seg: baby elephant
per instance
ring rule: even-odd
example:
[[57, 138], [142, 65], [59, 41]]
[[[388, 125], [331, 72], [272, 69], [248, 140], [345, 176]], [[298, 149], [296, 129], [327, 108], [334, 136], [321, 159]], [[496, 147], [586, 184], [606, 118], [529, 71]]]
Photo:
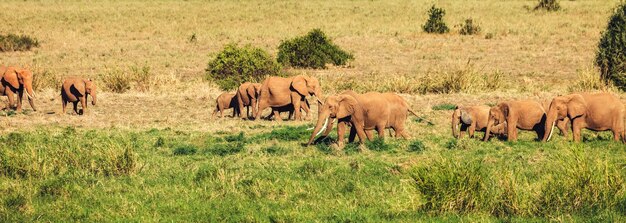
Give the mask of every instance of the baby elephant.
[[[88, 79], [78, 78], [68, 78], [64, 80], [61, 88], [62, 104], [63, 113], [61, 114], [66, 114], [66, 106], [68, 102], [72, 102], [74, 110], [77, 114], [82, 115], [86, 112], [87, 106], [87, 95], [91, 95], [92, 99], [92, 105], [96, 106], [96, 87], [92, 80]], [[78, 102], [80, 102], [82, 107], [81, 111], [78, 110], [77, 107]]]
[[211, 117], [214, 117], [217, 112], [220, 112], [220, 117], [223, 118], [224, 116], [224, 110], [228, 109], [233, 108], [233, 117], [234, 117], [240, 113], [238, 107], [238, 101], [234, 94], [232, 93], [221, 93], [216, 99], [216, 107], [214, 112], [213, 112]]
[[[487, 127], [489, 116], [490, 107], [482, 105], [476, 106], [465, 106], [457, 107], [454, 111], [452, 115], [452, 133], [455, 138], [461, 138], [463, 135], [463, 131], [467, 132], [470, 138], [473, 138], [475, 131], [485, 132]], [[502, 123], [495, 126], [489, 131], [493, 134], [498, 134], [502, 135], [506, 133], [506, 123]]]

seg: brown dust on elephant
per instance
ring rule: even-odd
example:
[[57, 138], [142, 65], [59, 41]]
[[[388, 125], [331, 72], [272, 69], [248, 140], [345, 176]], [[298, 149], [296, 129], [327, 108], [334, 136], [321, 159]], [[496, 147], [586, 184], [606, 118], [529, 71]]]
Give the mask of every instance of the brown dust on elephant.
[[[68, 78], [63, 81], [61, 88], [62, 108], [62, 114], [66, 114], [66, 107], [68, 102], [72, 102], [74, 112], [79, 115], [83, 115], [87, 109], [87, 101], [89, 94], [92, 98], [92, 105], [96, 105], [97, 100], [96, 91], [96, 86], [91, 79], [75, 78]], [[79, 112], [77, 105], [80, 101], [82, 108]]]
[[[516, 141], [518, 137], [518, 129], [523, 130], [535, 131], [539, 141], [544, 136], [545, 130], [544, 131], [546, 115], [544, 110], [540, 103], [530, 100], [520, 100], [518, 101], [512, 101], [502, 102], [490, 109], [486, 132], [491, 132], [491, 130], [495, 125], [506, 122], [507, 128], [506, 132], [508, 141]], [[489, 134], [485, 134], [483, 140], [488, 142]]]
[[359, 142], [363, 143], [366, 139], [372, 139], [371, 130], [377, 130], [379, 137], [384, 138], [384, 129], [391, 128], [395, 130], [396, 136], [409, 137], [404, 131], [404, 124], [409, 112], [415, 114], [408, 106], [402, 98], [394, 94], [388, 93], [384, 94], [376, 92], [371, 92], [363, 94], [357, 94], [351, 91], [347, 91], [337, 95], [326, 98], [318, 113], [318, 119], [307, 145], [311, 145], [317, 135], [323, 134], [318, 140], [325, 138], [331, 132], [334, 121], [337, 118], [338, 146], [343, 146], [346, 128], [351, 125], [349, 142], [353, 141], [355, 136], [359, 136]]
[[542, 141], [548, 141], [551, 137], [555, 122], [566, 119], [571, 121], [573, 139], [576, 143], [581, 141], [581, 131], [583, 128], [595, 131], [612, 131], [615, 141], [619, 141], [620, 137], [625, 144], [626, 142], [625, 118], [625, 106], [616, 96], [610, 93], [581, 93], [555, 97], [551, 103], [547, 115], [545, 130], [547, 134], [543, 137]]
[[[0, 95], [4, 95], [8, 97], [9, 108], [15, 108], [18, 112], [22, 110], [22, 101], [24, 93], [26, 93], [29, 103], [34, 112], [36, 109], [34, 102], [35, 96], [33, 88], [33, 75], [31, 71], [27, 69], [22, 69], [14, 67], [0, 67]], [[19, 96], [18, 97], [15, 106], [15, 95]]]
[[[452, 134], [454, 138], [459, 138], [463, 137], [463, 131], [467, 132], [470, 138], [473, 138], [476, 131], [483, 132], [487, 135], [486, 131], [489, 119], [490, 106], [479, 105], [477, 106], [457, 106], [452, 115], [451, 123], [452, 127]], [[490, 134], [506, 135], [506, 123], [500, 123], [494, 126], [490, 130]]]
[[220, 115], [220, 119], [224, 117], [224, 111], [231, 108], [233, 109], [233, 113], [232, 117], [233, 117], [237, 116], [240, 112], [242, 110], [238, 110], [238, 101], [236, 96], [232, 93], [227, 93], [227, 92], [219, 95], [216, 99], [216, 107], [214, 111], [211, 116], [213, 118], [219, 111]]
[[[292, 104], [294, 108], [300, 108], [304, 97], [314, 96], [317, 97], [317, 101], [321, 104], [321, 100], [322, 96], [321, 87], [317, 78], [304, 75], [300, 75], [288, 78], [278, 77], [269, 77], [263, 81], [260, 93], [258, 99], [258, 109], [255, 115], [255, 119], [260, 119], [262, 113], [267, 107], [276, 108], [280, 108]], [[297, 120], [302, 120], [300, 109], [294, 109], [294, 118]], [[275, 120], [279, 121], [282, 119], [278, 118]]]

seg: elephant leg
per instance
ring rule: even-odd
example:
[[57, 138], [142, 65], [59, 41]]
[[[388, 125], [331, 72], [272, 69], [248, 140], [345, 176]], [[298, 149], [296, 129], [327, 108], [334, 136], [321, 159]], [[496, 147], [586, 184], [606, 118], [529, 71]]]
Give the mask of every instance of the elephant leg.
[[373, 130], [365, 130], [365, 133], [368, 140], [372, 141], [374, 138], [373, 134]]
[[14, 97], [14, 92], [9, 89], [6, 89], [6, 94], [8, 98], [9, 107], [10, 109], [14, 109], [15, 108]]
[[581, 123], [580, 118], [579, 118], [572, 122], [572, 130], [573, 138], [574, 142], [580, 142], [581, 140], [581, 133], [582, 127]]
[[283, 121], [279, 111], [277, 110], [273, 110], [273, 112], [275, 119], [277, 122], [281, 122]]
[[22, 103], [24, 88], [22, 87], [20, 87], [17, 92], [17, 109], [16, 109], [18, 112], [22, 110]]
[[255, 119], [258, 120], [260, 120], [261, 116], [261, 113], [268, 107], [269, 107], [268, 103], [265, 101], [262, 100], [258, 102], [258, 109], [255, 115]]
[[310, 108], [308, 104], [309, 103], [303, 102], [302, 101], [302, 106], [301, 106], [304, 111], [306, 112], [306, 116], [305, 116], [304, 120], [309, 120], [310, 116]]
[[463, 137], [464, 132], [468, 131], [468, 125], [467, 125], [463, 123], [462, 123], [459, 130], [459, 134], [458, 137], [459, 139]]
[[77, 104], [78, 106], [78, 101], [72, 102], [73, 104], [73, 109], [77, 115], [79, 114]]
[[296, 93], [292, 93], [291, 96], [291, 98], [294, 110], [294, 116], [295, 120], [300, 120], [301, 118], [300, 109], [302, 96]]
[[517, 125], [516, 121], [510, 120], [512, 121], [508, 121], [507, 125], [507, 129], [508, 141], [513, 141], [513, 142], [517, 140]]
[[356, 130], [353, 125], [350, 129], [349, 138], [348, 142], [350, 143], [354, 142], [354, 140], [356, 136]]
[[87, 105], [86, 101], [87, 103], [86, 98], [87, 100], [86, 96], [81, 97], [79, 98], [82, 108], [82, 113], [81, 113], [82, 115], [86, 114], [87, 110]]
[[[567, 138], [568, 135], [567, 122], [568, 119], [567, 118], [561, 121], [557, 121], [556, 126], [557, 124], [557, 127], [560, 131], [561, 135]], [[547, 122], [546, 124], [548, 124]]]
[[337, 143], [340, 148], [342, 148], [344, 145], [345, 132], [346, 128], [346, 123], [342, 122], [339, 122], [337, 126], [337, 132], [338, 136]]
[[468, 132], [469, 138], [473, 138], [474, 136], [476, 126], [476, 122], [475, 121], [471, 123], [469, 127]]
[[66, 113], [66, 109], [68, 101], [63, 96], [62, 101], [62, 114], [65, 115]]
[[376, 129], [377, 129], [378, 134], [379, 138], [384, 139], [384, 135], [385, 125], [378, 125]]
[[612, 131], [614, 136], [614, 141], [619, 142], [621, 141], [621, 137], [622, 131], [614, 128], [610, 131]]
[[[251, 105], [250, 105], [252, 108], [252, 113], [255, 114], [257, 113], [257, 103], [255, 98], [251, 98], [250, 101], [251, 99]], [[248, 117], [250, 117], [249, 114]]]

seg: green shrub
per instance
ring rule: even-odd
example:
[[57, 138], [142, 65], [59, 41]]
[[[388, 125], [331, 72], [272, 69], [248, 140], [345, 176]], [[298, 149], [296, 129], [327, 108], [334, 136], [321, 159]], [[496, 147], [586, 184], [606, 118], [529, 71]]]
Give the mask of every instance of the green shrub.
[[7, 35], [0, 35], [0, 52], [15, 51], [27, 51], [34, 47], [38, 47], [40, 42], [36, 39], [25, 35], [19, 35], [9, 34]]
[[223, 90], [231, 90], [236, 88], [242, 83], [247, 81], [254, 82], [260, 82], [269, 75], [278, 75], [281, 68], [267, 52], [262, 49], [253, 47], [249, 45], [239, 47], [234, 44], [227, 44], [224, 48], [214, 59], [209, 62], [206, 71], [206, 76], [207, 80], [213, 81]]
[[539, 0], [539, 2], [537, 6], [535, 6], [534, 10], [540, 10], [553, 11], [557, 11], [561, 9], [560, 5], [557, 0]]
[[411, 152], [415, 152], [420, 153], [427, 149], [423, 142], [419, 140], [414, 140], [416, 141], [411, 142], [411, 144], [409, 144], [408, 151]]
[[354, 59], [353, 55], [343, 50], [336, 45], [319, 29], [314, 29], [305, 36], [297, 37], [293, 39], [284, 41], [279, 45], [278, 62], [286, 66], [320, 69], [326, 68], [326, 63], [331, 63], [335, 65], [345, 65], [350, 60]]
[[173, 155], [192, 155], [196, 153], [197, 151], [197, 150], [196, 146], [192, 145], [180, 145], [173, 150]]
[[464, 24], [461, 24], [460, 26], [461, 28], [459, 32], [462, 35], [472, 35], [479, 34], [481, 31], [481, 27], [477, 24], [474, 22], [472, 18], [469, 18], [465, 20]]
[[598, 47], [598, 51], [596, 57], [596, 64], [600, 69], [602, 79], [613, 82], [616, 86], [622, 90], [626, 90], [626, 11], [626, 4], [623, 4], [617, 8], [610, 19], [606, 29], [602, 34]]
[[441, 8], [437, 8], [434, 4], [429, 10], [428, 12], [429, 14], [429, 18], [427, 22], [423, 26], [423, 30], [428, 33], [438, 33], [440, 34], [449, 32], [449, 29], [443, 20], [443, 18], [445, 14], [445, 10]]

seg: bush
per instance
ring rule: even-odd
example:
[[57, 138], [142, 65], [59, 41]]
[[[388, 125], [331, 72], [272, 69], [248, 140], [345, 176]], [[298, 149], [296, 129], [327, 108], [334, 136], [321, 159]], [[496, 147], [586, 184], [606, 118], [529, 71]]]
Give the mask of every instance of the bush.
[[335, 65], [345, 65], [350, 60], [354, 59], [353, 55], [343, 50], [336, 45], [319, 29], [314, 29], [305, 36], [295, 38], [290, 40], [282, 41], [279, 46], [278, 59], [277, 57], [278, 62], [286, 66], [305, 68], [324, 69], [327, 63], [331, 63]]
[[460, 25], [461, 28], [459, 32], [460, 32], [461, 35], [472, 35], [479, 34], [481, 30], [480, 26], [477, 24], [475, 24], [472, 18], [469, 18], [465, 20], [465, 23]]
[[247, 81], [254, 82], [259, 82], [269, 75], [278, 75], [281, 68], [267, 52], [262, 49], [253, 47], [249, 45], [243, 47], [239, 47], [234, 44], [227, 44], [224, 48], [214, 59], [209, 62], [206, 71], [207, 80], [213, 81], [223, 90], [231, 90], [236, 88], [242, 83]]
[[538, 5], [533, 9], [536, 10], [540, 10], [553, 11], [557, 11], [561, 9], [560, 5], [557, 0], [539, 0], [539, 1]]
[[445, 14], [445, 10], [441, 8], [438, 8], [433, 5], [428, 12], [429, 14], [429, 19], [423, 27], [423, 30], [428, 33], [438, 33], [440, 34], [449, 32], [449, 29], [443, 20], [443, 18]]
[[131, 89], [142, 91], [146, 91], [150, 89], [152, 75], [151, 75], [149, 66], [138, 67], [136, 66], [131, 66], [129, 71], [126, 71], [118, 69], [111, 70], [106, 73], [100, 75], [100, 80], [109, 91], [117, 93], [123, 93]]
[[38, 47], [39, 43], [37, 39], [24, 35], [19, 35], [9, 34], [7, 35], [0, 35], [0, 52], [17, 51], [27, 51], [34, 47]]
[[626, 50], [626, 4], [620, 5], [610, 19], [606, 29], [602, 34], [598, 47], [598, 51], [596, 57], [596, 64], [600, 69], [602, 79], [613, 82], [616, 86], [622, 90], [626, 90], [626, 53], [624, 53]]

